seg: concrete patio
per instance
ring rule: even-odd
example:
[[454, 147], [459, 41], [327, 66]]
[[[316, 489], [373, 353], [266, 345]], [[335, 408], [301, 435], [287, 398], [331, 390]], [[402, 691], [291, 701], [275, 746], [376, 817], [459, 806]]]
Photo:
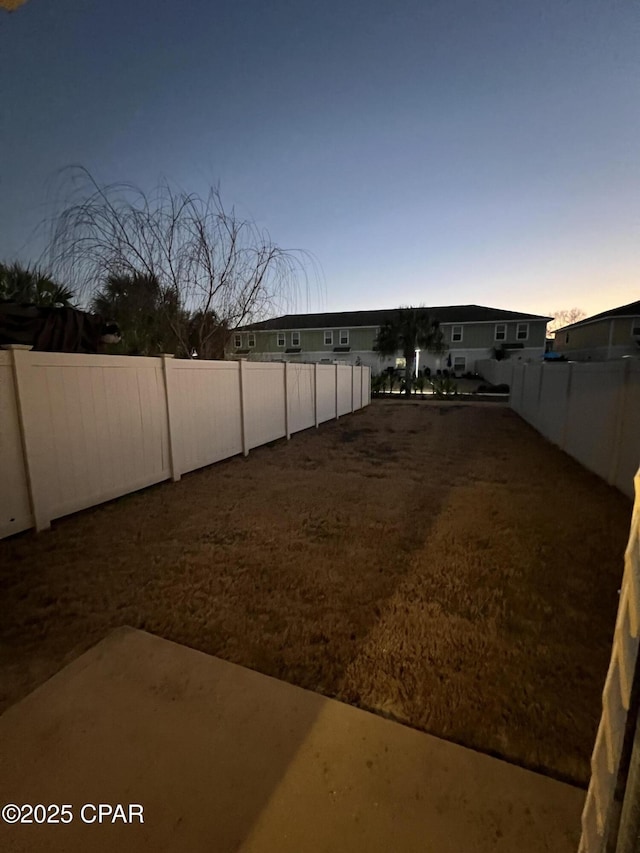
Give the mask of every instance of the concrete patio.
[[[0, 824], [0, 848], [4, 851], [64, 851], [70, 853], [125, 851], [295, 853], [310, 851], [477, 853], [574, 852], [578, 847], [583, 791], [207, 655], [127, 627], [114, 632], [0, 717], [0, 804], [71, 804], [74, 819], [66, 825]], [[82, 822], [82, 804], [142, 804], [145, 823]]]

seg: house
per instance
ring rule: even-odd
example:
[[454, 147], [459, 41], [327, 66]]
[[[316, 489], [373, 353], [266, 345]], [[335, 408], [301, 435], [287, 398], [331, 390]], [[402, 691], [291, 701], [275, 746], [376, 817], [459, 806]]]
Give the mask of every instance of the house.
[[[286, 315], [238, 328], [232, 335], [226, 350], [226, 358], [245, 358], [267, 361], [287, 361], [359, 364], [367, 365], [376, 373], [388, 367], [404, 367], [404, 358], [380, 358], [374, 347], [380, 326], [393, 317], [395, 309], [363, 311]], [[418, 354], [418, 367], [432, 369], [449, 368], [457, 374], [474, 371], [478, 360], [490, 358], [498, 351], [505, 357], [536, 361], [544, 355], [548, 317], [474, 305], [427, 308], [431, 317], [440, 323], [447, 351], [440, 357], [426, 351]]]
[[601, 361], [629, 356], [640, 357], [640, 300], [632, 303], [609, 310], [556, 330], [554, 350], [565, 358], [577, 361]]

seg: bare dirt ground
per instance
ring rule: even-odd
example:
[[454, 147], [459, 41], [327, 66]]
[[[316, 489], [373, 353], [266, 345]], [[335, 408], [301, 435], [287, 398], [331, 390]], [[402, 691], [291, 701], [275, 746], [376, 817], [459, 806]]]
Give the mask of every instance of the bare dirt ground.
[[384, 400], [360, 412], [201, 471], [59, 521], [44, 535], [25, 534], [0, 542], [0, 708], [8, 707], [115, 627], [127, 624], [404, 722], [437, 735], [577, 783], [586, 783], [609, 655], [631, 509], [630, 502], [545, 441], [501, 404], [428, 403]]

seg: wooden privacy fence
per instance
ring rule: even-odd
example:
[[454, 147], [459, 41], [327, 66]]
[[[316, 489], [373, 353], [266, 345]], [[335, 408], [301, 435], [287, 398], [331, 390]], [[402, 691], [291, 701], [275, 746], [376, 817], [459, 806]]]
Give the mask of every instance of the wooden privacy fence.
[[480, 362], [479, 369], [487, 380], [505, 382], [510, 385], [510, 406], [544, 436], [589, 469], [630, 497], [634, 494], [634, 476], [640, 464], [640, 360], [622, 359], [618, 361], [577, 363]]
[[22, 347], [0, 352], [0, 538], [29, 528], [46, 529], [54, 519], [168, 479], [178, 480], [182, 474], [240, 453], [247, 454], [253, 448], [360, 409], [370, 403], [370, 368], [341, 365], [179, 360], [167, 355], [157, 358], [32, 352]]

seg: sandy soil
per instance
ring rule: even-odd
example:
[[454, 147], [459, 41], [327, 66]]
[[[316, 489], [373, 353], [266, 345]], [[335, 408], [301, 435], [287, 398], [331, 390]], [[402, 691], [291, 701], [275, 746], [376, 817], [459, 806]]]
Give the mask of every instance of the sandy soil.
[[585, 783], [600, 710], [600, 697], [609, 658], [631, 503], [546, 442], [504, 405], [378, 400], [368, 409], [220, 464], [60, 521], [44, 535], [23, 534], [0, 543], [0, 708], [8, 707], [118, 625], [128, 624], [404, 722], [437, 735], [577, 783]]

